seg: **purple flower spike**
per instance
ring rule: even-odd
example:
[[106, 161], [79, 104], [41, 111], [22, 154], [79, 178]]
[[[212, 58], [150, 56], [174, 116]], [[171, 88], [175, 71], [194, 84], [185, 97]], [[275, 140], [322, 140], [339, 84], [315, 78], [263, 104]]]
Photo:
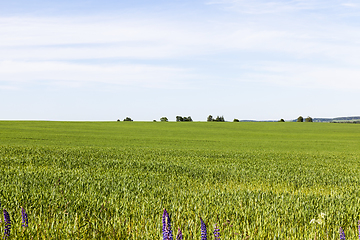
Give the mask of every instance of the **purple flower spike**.
[[168, 213], [165, 208], [164, 210], [162, 219], [163, 225], [163, 240], [173, 240], [173, 237], [171, 227], [171, 223], [170, 218]]
[[183, 240], [183, 237], [182, 232], [180, 228], [178, 228], [178, 232], [177, 235], [176, 240]]
[[22, 221], [22, 226], [24, 227], [28, 227], [28, 216], [23, 207], [21, 207]]
[[167, 221], [166, 219], [168, 214], [165, 208], [163, 214], [162, 219], [163, 227], [162, 232], [163, 230], [163, 240], [166, 240], [167, 238], [167, 230], [166, 232], [167, 226], [166, 221]]
[[4, 209], [3, 210], [4, 218], [5, 226], [4, 239], [8, 239], [6, 238], [10, 236], [11, 222], [9, 213]]
[[220, 240], [220, 230], [217, 225], [215, 225], [214, 230], [214, 232], [215, 240]]
[[206, 226], [202, 219], [201, 218], [200, 216], [201, 226], [201, 240], [207, 240], [207, 231]]
[[342, 228], [340, 226], [339, 232], [340, 230], [340, 240], [346, 240], [345, 235], [345, 234]]

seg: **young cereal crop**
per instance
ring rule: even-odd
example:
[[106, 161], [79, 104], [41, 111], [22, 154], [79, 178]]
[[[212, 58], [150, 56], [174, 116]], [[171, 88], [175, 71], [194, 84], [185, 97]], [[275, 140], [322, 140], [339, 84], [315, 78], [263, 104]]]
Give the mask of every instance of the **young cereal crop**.
[[[145, 123], [128, 123], [136, 125], [107, 125], [83, 123], [72, 128], [70, 123], [63, 128], [65, 135], [60, 135], [59, 123], [42, 123], [50, 129], [42, 130], [37, 123], [25, 123], [21, 131], [16, 121], [11, 132], [11, 123], [2, 122], [5, 134], [0, 135], [0, 198], [2, 205], [11, 217], [11, 232], [8, 239], [158, 239], [164, 238], [162, 217], [165, 207], [170, 217], [172, 227], [181, 229], [183, 239], [201, 239], [203, 234], [201, 221], [206, 223], [207, 239], [215, 239], [215, 232], [221, 234], [221, 239], [339, 239], [340, 226], [344, 230], [347, 239], [358, 239], [357, 221], [360, 217], [360, 154], [355, 146], [359, 146], [358, 130], [354, 126], [338, 125], [312, 125], [298, 127], [296, 123], [284, 126], [267, 124], [243, 125], [228, 123], [210, 123], [207, 130], [202, 124], [190, 123], [177, 125], [154, 123], [151, 127], [161, 132], [164, 125], [170, 133], [161, 140]], [[304, 141], [309, 138], [308, 133], [316, 138], [302, 146], [312, 146], [309, 150], [295, 144], [296, 140]], [[197, 137], [181, 135], [182, 131], [198, 131]], [[179, 133], [178, 146], [170, 144], [175, 133]], [[82, 134], [94, 137], [88, 142], [81, 138]], [[2, 218], [0, 229], [3, 234], [6, 226]], [[268, 137], [278, 134], [287, 138], [287, 142], [279, 137]], [[133, 146], [127, 144], [139, 138], [138, 143]], [[127, 132], [127, 128], [132, 128], [131, 134]], [[230, 141], [230, 146], [221, 147]], [[112, 143], [113, 139], [118, 139], [118, 143]], [[259, 128], [267, 129], [260, 133]], [[289, 145], [292, 138], [294, 146]], [[214, 226], [219, 230], [211, 231]]]

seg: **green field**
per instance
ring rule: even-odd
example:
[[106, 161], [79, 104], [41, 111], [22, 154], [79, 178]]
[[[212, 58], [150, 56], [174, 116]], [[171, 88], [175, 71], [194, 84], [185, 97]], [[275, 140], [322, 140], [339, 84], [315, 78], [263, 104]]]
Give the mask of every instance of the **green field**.
[[[84, 239], [162, 239], [161, 213], [165, 207], [171, 215], [174, 233], [179, 226], [183, 231], [184, 239], [200, 239], [200, 216], [208, 226], [209, 239], [214, 239], [211, 233], [215, 224], [220, 225], [221, 239], [316, 239], [339, 239], [339, 226], [344, 228], [347, 239], [357, 239], [357, 222], [360, 218], [360, 125], [327, 123], [273, 123], [163, 122], [78, 122], [0, 121], [0, 201], [10, 214], [13, 222], [10, 239]], [[24, 230], [21, 226], [20, 205], [29, 213], [29, 227]], [[317, 219], [320, 213], [326, 214], [322, 224], [309, 222], [313, 219]], [[4, 224], [0, 222], [0, 230], [4, 232]]]

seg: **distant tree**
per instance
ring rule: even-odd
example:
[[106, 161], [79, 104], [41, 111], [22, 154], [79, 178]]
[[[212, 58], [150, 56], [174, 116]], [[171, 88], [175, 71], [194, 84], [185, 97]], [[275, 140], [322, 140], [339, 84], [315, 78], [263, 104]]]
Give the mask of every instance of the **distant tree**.
[[121, 119], [117, 119], [118, 123], [120, 120]]
[[297, 118], [297, 122], [303, 122], [304, 120], [302, 116], [300, 116]]
[[184, 121], [192, 122], [193, 121], [191, 117], [191, 116], [187, 117], [184, 117], [183, 120]]
[[210, 115], [207, 117], [207, 121], [210, 122], [214, 121], [212, 115]]
[[305, 122], [313, 122], [313, 120], [309, 115], [305, 120]]
[[123, 121], [133, 121], [130, 117], [126, 117]]
[[217, 116], [215, 120], [213, 121], [220, 122], [225, 122], [225, 120], [223, 116]]
[[281, 119], [277, 122], [285, 122], [285, 120], [283, 119]]
[[239, 122], [239, 120], [235, 118], [233, 121], [234, 122]]
[[186, 122], [193, 121], [190, 115], [189, 117], [176, 116], [176, 121], [179, 122]]
[[157, 122], [154, 118], [153, 122]]
[[184, 119], [182, 116], [176, 116], [176, 120], [177, 122], [181, 122], [185, 120]]
[[161, 117], [160, 120], [162, 122], [168, 122], [168, 118], [166, 117]]

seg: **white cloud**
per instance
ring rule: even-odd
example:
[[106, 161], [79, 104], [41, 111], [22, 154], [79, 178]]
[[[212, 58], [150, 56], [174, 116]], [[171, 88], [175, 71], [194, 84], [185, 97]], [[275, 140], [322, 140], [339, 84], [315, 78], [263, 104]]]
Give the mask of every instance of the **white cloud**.
[[352, 3], [343, 3], [343, 1], [335, 0], [326, 0], [328, 1], [320, 0], [290, 0], [292, 1], [284, 0], [275, 0], [271, 1], [265, 0], [254, 0], [250, 1], [246, 0], [221, 0], [219, 1], [211, 1], [206, 4], [210, 5], [214, 4], [223, 5], [226, 9], [251, 14], [257, 14], [280, 13], [284, 13], [288, 12], [293, 13], [298, 11], [309, 10], [324, 10], [335, 9], [339, 12], [341, 6], [353, 7], [356, 5]]
[[11, 60], [34, 60], [38, 61], [49, 60], [96, 59], [106, 58], [157, 59], [175, 58], [213, 54], [229, 51], [266, 51], [287, 53], [303, 56], [309, 56], [316, 55], [330, 57], [334, 54], [349, 52], [354, 52], [354, 48], [358, 49], [357, 40], [360, 36], [358, 29], [339, 25], [320, 26], [315, 23], [311, 26], [294, 22], [289, 25], [281, 25], [267, 24], [262, 22], [250, 24], [246, 22], [220, 22], [216, 21], [203, 23], [181, 22], [169, 22], [157, 20], [147, 20], [114, 19], [97, 20], [92, 19], [34, 18], [30, 19], [12, 18], [0, 18], [0, 61]]
[[164, 67], [159, 67], [144, 65], [127, 64], [105, 65], [97, 65], [75, 64], [59, 62], [34, 62], [4, 61], [0, 63], [0, 82], [20, 82], [24, 83], [39, 82], [44, 82], [50, 84], [56, 83], [61, 81], [71, 85], [80, 86], [89, 83], [104, 83], [124, 85], [138, 85], [146, 87], [163, 88], [182, 88], [187, 87], [186, 80], [194, 78], [195, 76], [183, 69]]
[[49, 59], [78, 59], [101, 58], [123, 58], [152, 59], [184, 56], [185, 55], [197, 54], [208, 50], [209, 46], [216, 47], [219, 37], [212, 39], [214, 33], [208, 32], [212, 29], [204, 29], [200, 26], [193, 25], [189, 23], [170, 22], [162, 20], [135, 19], [108, 18], [104, 17], [99, 19], [87, 18], [0, 18], [0, 60], [21, 59], [34, 60]]
[[[136, 19], [103, 17], [93, 18], [14, 18], [0, 18], [0, 82], [33, 81], [37, 80], [75, 82], [84, 84], [88, 81], [121, 84], [127, 84], [156, 87], [186, 87], [186, 83], [196, 79], [205, 79], [209, 77], [209, 73], [197, 71], [194, 65], [191, 69], [166, 65], [166, 60], [189, 59], [200, 56], [218, 61], [220, 65], [222, 60], [231, 61], [226, 59], [228, 53], [242, 55], [246, 52], [254, 52], [260, 54], [286, 55], [291, 63], [271, 65], [272, 70], [263, 75], [264, 68], [261, 57], [255, 60], [258, 64], [253, 65], [258, 74], [246, 73], [248, 78], [257, 81], [260, 77], [268, 82], [276, 84], [290, 84], [294, 86], [321, 86], [338, 87], [345, 77], [347, 82], [341, 86], [351, 88], [356, 84], [360, 59], [360, 32], [357, 26], [350, 26], [333, 22], [315, 22], [288, 16], [277, 21], [258, 17], [242, 19], [235, 18], [226, 21], [215, 19], [200, 22], [184, 21], [171, 21], [167, 19], [149, 19], [145, 17]], [[291, 1], [286, 3], [281, 1], [269, 2], [263, 6], [263, 1], [221, 1], [230, 4], [248, 6], [254, 9], [271, 5], [270, 9], [315, 8], [322, 2], [300, 1]], [[102, 64], [72, 63], [92, 59], [131, 59], [135, 64], [116, 64], [106, 65]], [[237, 76], [243, 71], [234, 66], [229, 75]], [[333, 65], [340, 65], [336, 68], [322, 66], [318, 63], [328, 61]], [[297, 68], [299, 59], [310, 64], [300, 66], [302, 70]], [[163, 63], [154, 64], [152, 60], [162, 60]], [[141, 59], [142, 63], [135, 63]], [[334, 5], [335, 1], [329, 3]]]
[[353, 8], [357, 8], [358, 6], [359, 5], [349, 2], [347, 3], [343, 3], [340, 5], [347, 7]]
[[242, 76], [242, 80], [262, 82], [270, 82], [285, 86], [296, 86], [304, 88], [329, 89], [345, 89], [360, 90], [360, 69], [347, 67], [329, 66], [316, 66], [308, 64], [299, 64], [279, 62], [264, 62], [257, 65], [249, 65], [242, 67], [253, 71]]

